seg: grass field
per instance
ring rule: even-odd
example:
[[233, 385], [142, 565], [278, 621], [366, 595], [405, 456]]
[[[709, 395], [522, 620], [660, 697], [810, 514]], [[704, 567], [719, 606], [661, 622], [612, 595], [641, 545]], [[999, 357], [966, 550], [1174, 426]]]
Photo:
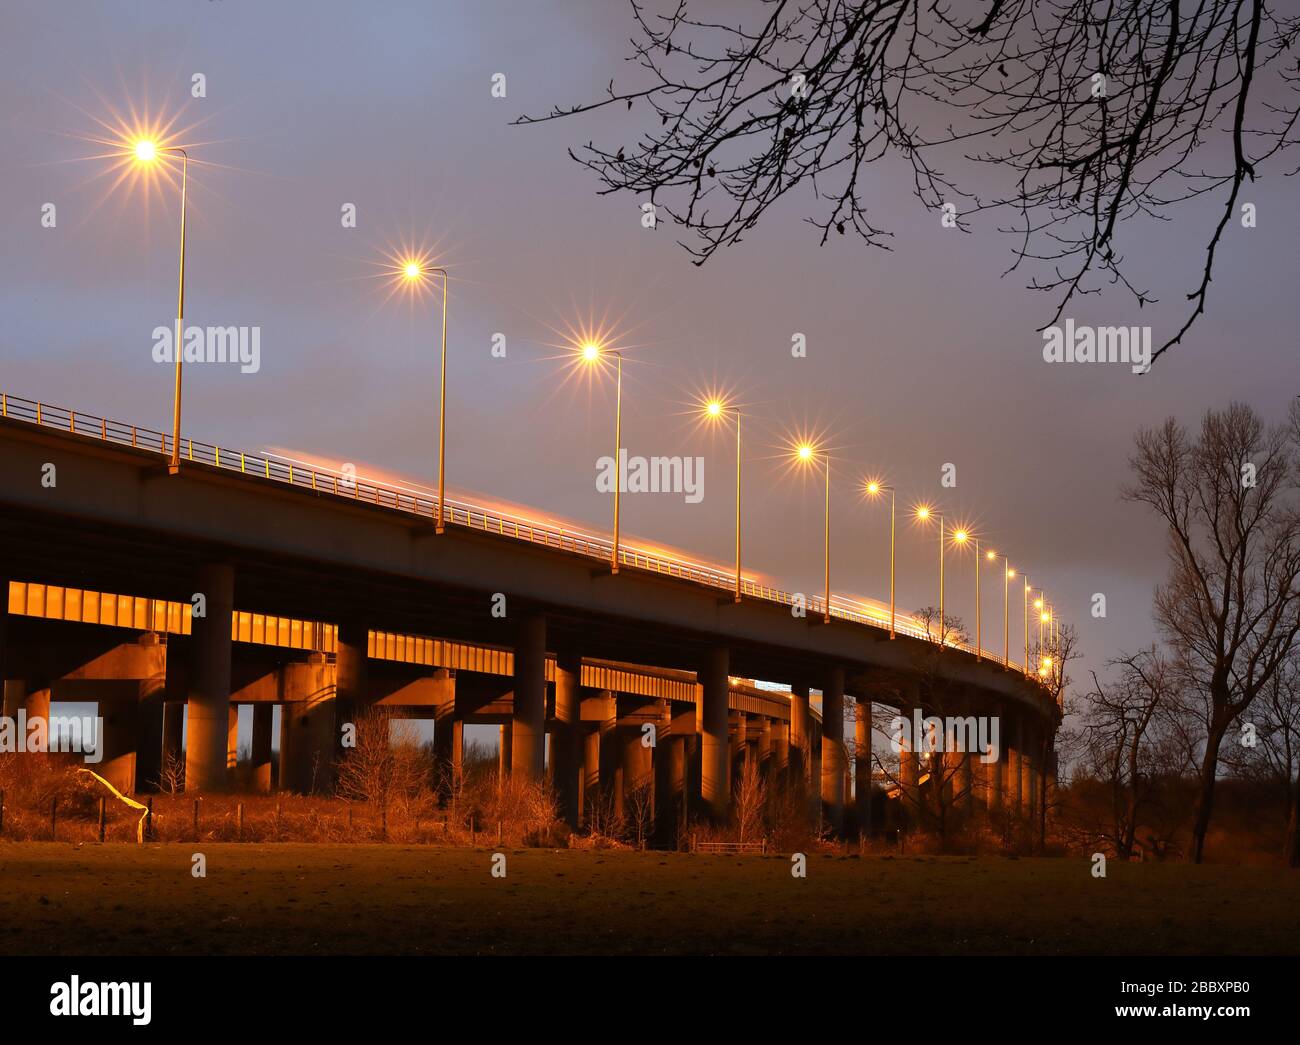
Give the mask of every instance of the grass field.
[[[614, 851], [505, 850], [507, 877], [491, 877], [492, 850], [368, 845], [219, 844], [99, 845], [0, 842], [0, 954], [435, 954], [439, 953], [1018, 954], [1300, 953], [1300, 875], [1265, 868], [1111, 863], [1107, 879], [1093, 879], [1088, 861], [1072, 859], [810, 856], [806, 880], [791, 877], [789, 857], [735, 857]], [[207, 878], [195, 879], [190, 872], [193, 852], [207, 856]]]

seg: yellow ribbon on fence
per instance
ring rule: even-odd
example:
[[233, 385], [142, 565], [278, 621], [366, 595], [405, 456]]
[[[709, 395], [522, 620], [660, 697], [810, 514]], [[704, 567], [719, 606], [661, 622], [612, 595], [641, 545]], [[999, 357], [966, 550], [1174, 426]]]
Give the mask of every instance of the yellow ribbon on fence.
[[115, 796], [129, 806], [142, 811], [138, 825], [137, 836], [138, 844], [144, 844], [145, 821], [149, 813], [148, 807], [124, 795], [105, 779], [92, 771], [83, 768], [78, 770], [79, 773], [85, 773], [93, 777], [104, 785]]

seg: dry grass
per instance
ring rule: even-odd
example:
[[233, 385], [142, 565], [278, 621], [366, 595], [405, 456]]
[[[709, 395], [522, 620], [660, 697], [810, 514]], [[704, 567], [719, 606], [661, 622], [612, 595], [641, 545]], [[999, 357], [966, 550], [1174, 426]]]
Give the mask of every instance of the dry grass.
[[[1109, 878], [1094, 880], [1084, 859], [1042, 859], [809, 856], [807, 879], [792, 879], [788, 856], [729, 857], [609, 850], [506, 849], [508, 876], [491, 878], [492, 850], [366, 845], [145, 845], [0, 844], [0, 954], [615, 953], [1150, 954], [1243, 953], [1296, 954], [1300, 949], [1300, 876], [1277, 869], [1112, 863]], [[207, 857], [207, 878], [195, 880], [189, 871], [195, 851]]]

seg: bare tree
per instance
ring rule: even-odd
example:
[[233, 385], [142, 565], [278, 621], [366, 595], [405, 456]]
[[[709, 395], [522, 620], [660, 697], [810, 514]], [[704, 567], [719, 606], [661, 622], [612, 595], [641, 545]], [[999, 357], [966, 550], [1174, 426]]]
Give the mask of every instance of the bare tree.
[[1137, 832], [1158, 792], [1161, 777], [1177, 772], [1161, 743], [1160, 724], [1173, 703], [1176, 682], [1174, 669], [1155, 647], [1137, 653], [1122, 655], [1109, 663], [1119, 673], [1114, 682], [1103, 684], [1094, 672], [1084, 727], [1086, 736], [1085, 758], [1088, 770], [1107, 786], [1110, 799], [1111, 825], [1104, 834], [1118, 855], [1126, 859], [1134, 855]]
[[386, 826], [388, 813], [394, 805], [418, 799], [429, 786], [429, 768], [421, 755], [413, 725], [397, 718], [386, 708], [376, 705], [357, 716], [355, 724], [355, 746], [346, 750], [337, 767], [336, 788], [341, 797], [374, 804], [380, 811], [382, 821]]
[[1288, 867], [1300, 867], [1300, 828], [1297, 821], [1300, 816], [1300, 655], [1293, 654], [1269, 680], [1252, 714], [1251, 730], [1243, 735], [1239, 745], [1225, 755], [1224, 762], [1244, 778], [1254, 780], [1267, 790], [1280, 795], [1285, 813], [1283, 855]]
[[1165, 522], [1168, 528], [1170, 569], [1166, 582], [1157, 589], [1154, 612], [1185, 675], [1185, 684], [1202, 694], [1207, 708], [1206, 733], [1200, 761], [1191, 858], [1200, 863], [1212, 811], [1221, 744], [1229, 727], [1256, 699], [1290, 655], [1300, 631], [1300, 519], [1295, 508], [1296, 477], [1285, 427], [1270, 428], [1247, 406], [1233, 403], [1226, 410], [1206, 412], [1196, 440], [1172, 417], [1157, 429], [1141, 431], [1131, 463], [1137, 480], [1123, 491], [1127, 499], [1149, 505]]
[[734, 791], [734, 808], [740, 843], [751, 841], [761, 832], [767, 801], [767, 785], [756, 758], [745, 758]]
[[[910, 0], [767, 0], [733, 25], [693, 14], [685, 0], [667, 0], [657, 14], [642, 0], [631, 0], [633, 82], [617, 88], [611, 79], [603, 99], [518, 118], [518, 124], [565, 118], [610, 106], [632, 113], [622, 142], [571, 149], [570, 155], [599, 178], [602, 194], [623, 192], [650, 202], [697, 238], [690, 250], [698, 264], [742, 238], [771, 207], [793, 192], [813, 203], [820, 241], [852, 230], [869, 245], [888, 249], [890, 235], [869, 212], [881, 186], [868, 167], [893, 157], [911, 165], [914, 195], [964, 230], [973, 213], [1006, 212], [1015, 245], [1010, 271], [1023, 264], [1036, 270], [1028, 285], [1056, 296], [1055, 322], [1074, 298], [1118, 283], [1140, 306], [1155, 299], [1127, 275], [1121, 233], [1135, 215], [1166, 220], [1180, 204], [1208, 199], [1218, 205], [1205, 229], [1203, 270], [1192, 279], [1189, 311], [1153, 355], [1177, 344], [1204, 309], [1217, 248], [1237, 212], [1244, 182], [1295, 142], [1298, 15], [1266, 0], [977, 0], [940, 4]], [[995, 181], [989, 194], [964, 192], [945, 167], [983, 168]]]

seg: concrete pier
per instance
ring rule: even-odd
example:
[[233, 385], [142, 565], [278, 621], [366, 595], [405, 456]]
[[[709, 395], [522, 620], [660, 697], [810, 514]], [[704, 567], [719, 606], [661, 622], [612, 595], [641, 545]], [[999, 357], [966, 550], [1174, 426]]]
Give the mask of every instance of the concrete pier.
[[725, 647], [713, 647], [704, 657], [698, 675], [698, 681], [701, 688], [702, 751], [701, 788], [702, 799], [706, 807], [714, 817], [720, 820], [726, 816], [730, 799], [729, 746], [729, 650]]
[[845, 779], [847, 760], [843, 736], [844, 716], [844, 686], [845, 674], [842, 668], [834, 668], [828, 672], [823, 689], [821, 789], [821, 800], [829, 826], [836, 831], [842, 830], [845, 800]]
[[227, 748], [230, 703], [232, 618], [234, 599], [234, 575], [231, 566], [210, 563], [199, 569], [196, 579], [196, 592], [205, 596], [205, 616], [193, 618], [192, 626], [186, 757], [186, 791], [191, 794], [224, 790], [227, 786]]
[[253, 714], [251, 748], [251, 775], [253, 790], [262, 793], [269, 793], [272, 789], [272, 733], [274, 705], [267, 703], [252, 704]]
[[514, 680], [512, 718], [511, 771], [519, 780], [540, 781], [543, 774], [545, 750], [546, 676], [546, 617], [538, 613], [526, 613], [519, 623], [513, 660]]

